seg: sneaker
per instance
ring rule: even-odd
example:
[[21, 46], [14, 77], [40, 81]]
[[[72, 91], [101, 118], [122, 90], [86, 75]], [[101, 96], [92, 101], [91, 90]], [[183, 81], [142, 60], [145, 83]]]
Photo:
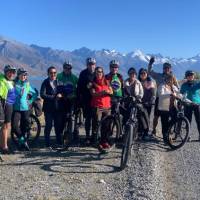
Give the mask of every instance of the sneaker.
[[104, 149], [110, 149], [112, 147], [107, 143], [108, 142], [102, 144], [102, 145]]
[[98, 148], [101, 150], [105, 149], [104, 148], [102, 144], [99, 144]]
[[105, 154], [106, 153], [106, 149], [105, 149], [103, 144], [99, 144], [98, 147], [98, 149], [101, 154]]
[[7, 148], [5, 149], [0, 149], [1, 153], [1, 154], [6, 155], [12, 154], [11, 153], [11, 151]]
[[25, 139], [22, 135], [19, 139], [19, 145], [24, 145]]

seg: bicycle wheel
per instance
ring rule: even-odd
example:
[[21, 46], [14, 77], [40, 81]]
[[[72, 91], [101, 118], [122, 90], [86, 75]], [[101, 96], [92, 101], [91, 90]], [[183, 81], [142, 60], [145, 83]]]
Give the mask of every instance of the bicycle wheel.
[[67, 119], [66, 126], [64, 130], [63, 139], [63, 144], [66, 145], [70, 144], [71, 143], [73, 139], [73, 135], [75, 127], [75, 123], [73, 115], [71, 118]]
[[183, 146], [187, 140], [189, 135], [190, 128], [190, 124], [187, 118], [185, 117], [181, 117], [174, 121], [173, 123], [169, 128], [168, 135], [167, 133], [167, 138], [169, 146], [173, 149], [177, 149]]
[[127, 126], [126, 124], [124, 138], [124, 142], [122, 150], [121, 159], [120, 168], [123, 169], [128, 165], [129, 159], [131, 155], [131, 150], [133, 142], [133, 126], [130, 124], [128, 124]]
[[27, 139], [30, 145], [31, 144], [32, 144], [36, 142], [40, 135], [41, 131], [41, 125], [39, 120], [35, 115], [31, 114], [30, 117], [29, 121], [30, 123], [30, 130], [28, 134]]

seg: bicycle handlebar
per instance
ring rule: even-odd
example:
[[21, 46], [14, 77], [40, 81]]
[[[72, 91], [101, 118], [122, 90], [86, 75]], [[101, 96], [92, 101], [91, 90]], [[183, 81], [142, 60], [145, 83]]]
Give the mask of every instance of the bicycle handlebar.
[[179, 97], [175, 97], [175, 99], [176, 99], [182, 103], [182, 104], [192, 106], [200, 106], [200, 104], [195, 103], [188, 99], [183, 97], [184, 98]]

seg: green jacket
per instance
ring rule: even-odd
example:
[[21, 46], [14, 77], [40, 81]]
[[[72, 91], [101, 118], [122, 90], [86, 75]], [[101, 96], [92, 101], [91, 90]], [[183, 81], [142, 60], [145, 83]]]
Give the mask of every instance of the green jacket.
[[12, 81], [7, 80], [3, 74], [0, 74], [0, 97], [7, 102], [7, 103], [12, 104], [15, 102], [15, 95], [14, 82]]
[[58, 91], [56, 92], [61, 93], [62, 93], [68, 98], [73, 98], [77, 96], [77, 86], [78, 80], [77, 76], [73, 75], [75, 74], [66, 75], [62, 72], [57, 75], [58, 84], [57, 88], [58, 86]]

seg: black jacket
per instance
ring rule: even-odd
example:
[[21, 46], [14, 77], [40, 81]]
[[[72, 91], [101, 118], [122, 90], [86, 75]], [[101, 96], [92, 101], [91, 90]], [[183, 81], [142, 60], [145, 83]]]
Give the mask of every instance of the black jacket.
[[[43, 111], [46, 112], [54, 112], [58, 109], [57, 104], [58, 103], [56, 99], [56, 96], [57, 92], [55, 88], [54, 90], [50, 84], [50, 82], [49, 78], [48, 78], [44, 80], [41, 86], [40, 95], [43, 100], [44, 100], [43, 105]], [[55, 87], [57, 87], [57, 79], [55, 82]]]
[[79, 103], [81, 103], [83, 105], [90, 105], [91, 97], [90, 91], [88, 87], [88, 83], [93, 82], [95, 75], [95, 73], [92, 73], [87, 69], [84, 70], [80, 72], [82, 73], [80, 73], [77, 87], [77, 94]]

